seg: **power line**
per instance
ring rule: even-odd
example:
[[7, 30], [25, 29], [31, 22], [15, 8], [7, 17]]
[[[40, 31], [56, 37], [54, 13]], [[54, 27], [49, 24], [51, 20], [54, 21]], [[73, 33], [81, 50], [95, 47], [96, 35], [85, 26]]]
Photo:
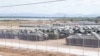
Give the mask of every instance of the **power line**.
[[38, 4], [49, 3], [57, 2], [62, 1], [66, 1], [64, 0], [57, 0], [53, 1], [47, 1], [43, 2], [31, 3], [21, 4], [13, 5], [1, 6], [0, 7], [0, 8], [11, 7], [20, 6], [29, 5]]

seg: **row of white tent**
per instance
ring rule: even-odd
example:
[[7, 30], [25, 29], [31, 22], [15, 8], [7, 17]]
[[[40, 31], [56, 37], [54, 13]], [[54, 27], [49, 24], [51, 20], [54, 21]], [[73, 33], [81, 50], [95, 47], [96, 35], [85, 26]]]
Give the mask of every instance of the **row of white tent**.
[[29, 40], [35, 40], [33, 41], [37, 40], [35, 41], [40, 40], [42, 41], [43, 40], [53, 39], [57, 39], [66, 37], [64, 31], [60, 31], [56, 29], [43, 29], [39, 28], [41, 29], [30, 30], [28, 29], [16, 30], [12, 30], [4, 29], [0, 30], [0, 38], [5, 38], [12, 39], [16, 39]]
[[77, 46], [90, 47], [100, 47], [100, 27], [99, 26], [97, 27], [88, 27], [84, 26], [82, 27], [74, 27], [69, 29], [69, 33], [67, 38], [66, 36], [66, 44], [68, 45]]

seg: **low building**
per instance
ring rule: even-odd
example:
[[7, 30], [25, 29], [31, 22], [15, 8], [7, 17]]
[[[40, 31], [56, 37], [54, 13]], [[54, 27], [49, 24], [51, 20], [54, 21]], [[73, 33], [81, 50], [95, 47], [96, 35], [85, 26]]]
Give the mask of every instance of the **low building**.
[[94, 33], [92, 34], [78, 34], [72, 35], [66, 38], [66, 41], [67, 45], [79, 46], [88, 47], [100, 47], [100, 36], [98, 34]]

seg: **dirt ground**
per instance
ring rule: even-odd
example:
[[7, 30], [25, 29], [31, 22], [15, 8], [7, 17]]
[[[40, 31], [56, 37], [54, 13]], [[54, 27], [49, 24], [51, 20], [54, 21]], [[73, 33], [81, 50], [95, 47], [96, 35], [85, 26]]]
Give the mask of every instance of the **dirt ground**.
[[[40, 50], [36, 51], [31, 50], [19, 49], [21, 50], [9, 47], [0, 47], [0, 55], [3, 56], [69, 56], [69, 54], [57, 53], [48, 52], [42, 51], [38, 51]], [[77, 56], [75, 55], [71, 55], [70, 53], [70, 56]]]
[[23, 40], [11, 39], [0, 39], [0, 42], [11, 42], [12, 46], [14, 42], [15, 43], [17, 43], [21, 44], [19, 43], [31, 45], [37, 45], [46, 46], [59, 47], [72, 49], [71, 48], [77, 49], [86, 50], [96, 51], [100, 50], [100, 48], [94, 48], [90, 47], [76, 46], [72, 46], [66, 45], [66, 43], [65, 39], [58, 39], [56, 40], [57, 39], [53, 40], [39, 41], [33, 41], [27, 40], [28, 41], [24, 40]]

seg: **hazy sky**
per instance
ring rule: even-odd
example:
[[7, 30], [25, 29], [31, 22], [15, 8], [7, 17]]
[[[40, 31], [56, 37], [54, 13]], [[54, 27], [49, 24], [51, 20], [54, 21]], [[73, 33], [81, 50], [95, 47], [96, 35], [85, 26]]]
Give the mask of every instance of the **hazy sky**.
[[[33, 13], [48, 14], [62, 13], [69, 14], [87, 14], [85, 15], [90, 14], [100, 14], [100, 0], [65, 0], [67, 1], [62, 1], [54, 3], [49, 3], [41, 4], [33, 5], [21, 6], [11, 7], [7, 8], [9, 7], [5, 8], [0, 8], [0, 14], [4, 13], [2, 14], [7, 13]], [[51, 0], [0, 0], [0, 6], [13, 5], [19, 4], [30, 3], [40, 2], [49, 1], [53, 1]]]

